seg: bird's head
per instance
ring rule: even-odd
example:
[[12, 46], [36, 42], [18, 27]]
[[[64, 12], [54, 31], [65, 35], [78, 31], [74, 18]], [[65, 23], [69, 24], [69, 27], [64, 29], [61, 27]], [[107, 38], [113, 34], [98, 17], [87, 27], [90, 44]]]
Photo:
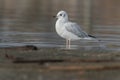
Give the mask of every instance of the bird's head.
[[60, 10], [62, 11], [59, 11], [55, 17], [58, 19], [63, 19], [68, 20], [68, 15], [66, 11]]

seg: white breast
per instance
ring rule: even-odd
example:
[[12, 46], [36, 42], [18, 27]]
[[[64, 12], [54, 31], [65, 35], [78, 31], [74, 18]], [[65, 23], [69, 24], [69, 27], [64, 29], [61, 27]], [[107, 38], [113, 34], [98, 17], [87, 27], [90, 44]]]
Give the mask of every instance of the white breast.
[[56, 23], [55, 28], [56, 26], [56, 31], [58, 35], [65, 39], [77, 40], [80, 39], [79, 37], [70, 32], [66, 30], [65, 26], [64, 25], [68, 22], [60, 22], [59, 19]]
[[62, 34], [63, 32], [64, 34], [64, 28], [63, 23], [62, 23], [57, 20], [56, 25], [55, 24], [56, 31], [59, 36], [63, 37]]

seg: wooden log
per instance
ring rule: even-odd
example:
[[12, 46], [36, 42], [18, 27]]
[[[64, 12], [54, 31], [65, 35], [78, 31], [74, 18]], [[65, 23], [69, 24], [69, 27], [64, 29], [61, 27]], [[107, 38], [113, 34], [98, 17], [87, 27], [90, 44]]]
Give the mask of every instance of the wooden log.
[[20, 46], [10, 47], [6, 47], [0, 48], [0, 49], [9, 50], [38, 50], [38, 48], [36, 46], [32, 45], [26, 45], [24, 46]]
[[120, 69], [120, 65], [116, 64], [118, 65], [94, 65], [80, 66], [72, 65], [74, 66], [70, 65], [72, 66], [59, 66], [61, 65], [57, 66], [50, 66], [49, 65], [48, 70], [55, 70], [60, 71], [58, 70], [62, 71], [61, 70], [67, 71], [65, 70], [70, 71], [75, 71], [88, 70], [111, 70]]
[[26, 59], [21, 57], [17, 57], [12, 60], [14, 64], [15, 63], [39, 63], [43, 64], [48, 63], [60, 63], [64, 62], [68, 63], [72, 62], [73, 63], [80, 63], [82, 62], [87, 63], [91, 63], [89, 62], [93, 63], [97, 63], [108, 62], [119, 62], [120, 60], [113, 60], [111, 59], [107, 60], [106, 58], [106, 60], [92, 59]]

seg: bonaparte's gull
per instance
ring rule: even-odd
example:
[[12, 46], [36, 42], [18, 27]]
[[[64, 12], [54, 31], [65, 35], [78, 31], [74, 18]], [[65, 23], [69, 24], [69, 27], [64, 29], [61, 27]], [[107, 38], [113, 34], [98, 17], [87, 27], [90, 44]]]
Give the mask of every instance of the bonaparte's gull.
[[87, 32], [83, 31], [77, 23], [69, 21], [67, 12], [62, 10], [63, 11], [59, 11], [55, 17], [57, 18], [57, 20], [55, 26], [57, 34], [63, 38], [66, 39], [66, 48], [70, 48], [70, 41], [73, 40], [85, 39], [90, 40], [95, 39], [95, 37], [86, 33]]

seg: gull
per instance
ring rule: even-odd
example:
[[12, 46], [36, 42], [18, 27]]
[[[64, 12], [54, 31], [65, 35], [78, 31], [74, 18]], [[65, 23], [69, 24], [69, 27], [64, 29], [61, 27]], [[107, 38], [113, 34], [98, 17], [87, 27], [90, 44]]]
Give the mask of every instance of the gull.
[[61, 11], [58, 12], [56, 16], [53, 16], [57, 18], [57, 20], [55, 26], [56, 31], [58, 35], [65, 39], [66, 39], [66, 48], [69, 48], [70, 50], [71, 46], [70, 48], [71, 40], [78, 40], [82, 39], [91, 40], [95, 39], [95, 37], [86, 33], [87, 32], [83, 31], [77, 23], [69, 21], [68, 15], [66, 11], [61, 10]]

